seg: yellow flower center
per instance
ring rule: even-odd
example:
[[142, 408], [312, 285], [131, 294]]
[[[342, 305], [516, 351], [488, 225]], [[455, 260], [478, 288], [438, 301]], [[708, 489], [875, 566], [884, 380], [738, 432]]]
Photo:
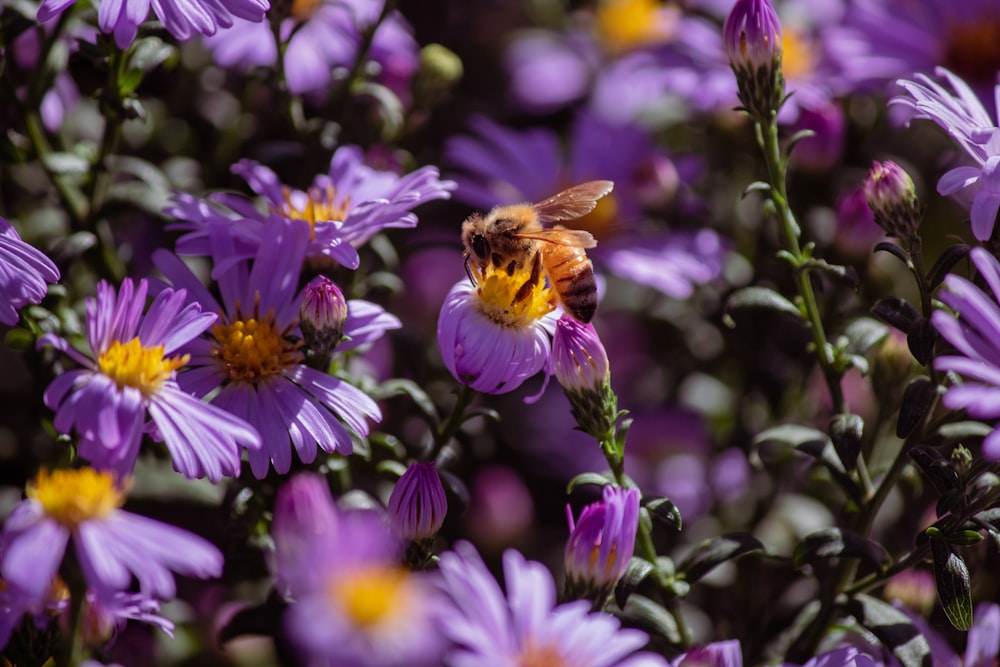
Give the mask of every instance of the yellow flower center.
[[98, 365], [101, 373], [112, 379], [120, 388], [131, 387], [138, 389], [147, 397], [155, 394], [166, 380], [170, 378], [177, 369], [185, 365], [189, 360], [189, 354], [173, 357], [164, 357], [164, 346], [144, 347], [136, 336], [125, 344], [115, 340], [98, 358]]
[[323, 4], [323, 0], [293, 0], [291, 11], [291, 16], [297, 21], [302, 22], [309, 19], [320, 5]]
[[400, 568], [372, 566], [341, 576], [330, 583], [326, 591], [333, 602], [343, 609], [356, 626], [369, 629], [393, 620], [404, 614], [413, 602], [414, 588], [408, 572]]
[[291, 192], [287, 187], [283, 188], [284, 204], [273, 211], [288, 218], [306, 220], [313, 231], [311, 237], [315, 236], [315, 223], [325, 221], [344, 221], [351, 207], [350, 196], [346, 196], [338, 203], [336, 190], [332, 185], [328, 185], [326, 189], [312, 188], [307, 192], [307, 199], [304, 205], [298, 207], [293, 204], [291, 198]]
[[27, 488], [27, 497], [34, 500], [40, 504], [45, 514], [67, 527], [74, 528], [84, 521], [105, 517], [124, 503], [125, 491], [116, 485], [110, 472], [100, 472], [90, 468], [72, 469], [63, 469], [50, 472], [43, 468], [35, 479]]
[[1000, 68], [1000, 11], [995, 10], [988, 15], [977, 16], [975, 21], [952, 24], [946, 28], [947, 39], [944, 63], [947, 68], [971, 83], [993, 83], [997, 72]]
[[816, 56], [811, 39], [803, 32], [790, 27], [783, 27], [782, 40], [782, 73], [786, 79], [793, 80], [803, 78], [811, 73], [815, 65]]
[[568, 663], [557, 647], [550, 645], [538, 645], [529, 640], [518, 657], [516, 664], [520, 667], [567, 667]]
[[255, 305], [253, 316], [244, 316], [237, 304], [237, 315], [231, 322], [222, 315], [211, 331], [216, 343], [211, 352], [231, 380], [255, 383], [280, 373], [285, 369], [301, 362], [303, 357], [300, 351], [301, 342], [289, 340], [290, 325], [283, 331], [279, 330], [272, 310], [262, 317], [258, 312], [259, 303]]
[[609, 52], [617, 53], [652, 44], [669, 41], [674, 36], [676, 27], [681, 15], [680, 9], [673, 6], [665, 6], [657, 0], [606, 0], [597, 7], [595, 16], [597, 31]]
[[521, 328], [528, 326], [554, 309], [556, 300], [552, 290], [546, 285], [544, 277], [540, 277], [534, 286], [525, 287], [530, 281], [530, 270], [526, 269], [517, 270], [510, 276], [505, 269], [497, 269], [490, 264], [484, 269], [473, 266], [477, 280], [476, 292], [479, 299], [479, 307], [481, 312], [492, 321], [503, 326]]

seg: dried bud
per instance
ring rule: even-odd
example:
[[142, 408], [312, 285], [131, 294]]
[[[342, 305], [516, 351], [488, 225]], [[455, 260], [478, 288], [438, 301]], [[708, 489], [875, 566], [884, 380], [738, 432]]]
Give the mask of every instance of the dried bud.
[[582, 510], [578, 521], [574, 522], [571, 512], [567, 509], [570, 532], [565, 554], [567, 597], [576, 598], [588, 598], [600, 603], [607, 596], [627, 569], [633, 554], [638, 523], [639, 497], [637, 490], [606, 486], [603, 490], [602, 500], [589, 505]]
[[426, 541], [433, 540], [443, 524], [447, 511], [447, 501], [442, 483], [433, 462], [413, 463], [396, 483], [388, 502], [388, 510], [393, 525], [398, 533], [406, 539], [413, 541]]
[[905, 171], [891, 160], [881, 163], [875, 161], [864, 184], [865, 197], [875, 217], [876, 221], [888, 235], [901, 239], [911, 239], [921, 221], [921, 213], [913, 181]]
[[784, 96], [784, 80], [781, 69], [782, 51], [782, 29], [777, 16], [768, 0], [738, 0], [725, 23], [723, 36], [731, 66], [737, 78], [740, 102], [755, 118], [766, 119], [778, 111]]
[[303, 290], [300, 311], [300, 326], [303, 335], [306, 354], [310, 361], [317, 360], [316, 367], [323, 367], [327, 365], [330, 356], [342, 337], [348, 313], [347, 303], [341, 291], [334, 282], [325, 276], [319, 275], [312, 279]]
[[611, 431], [617, 416], [617, 400], [610, 387], [610, 374], [607, 354], [592, 324], [584, 324], [564, 314], [558, 321], [553, 339], [553, 367], [555, 376], [571, 402], [573, 413], [581, 430], [599, 439]]

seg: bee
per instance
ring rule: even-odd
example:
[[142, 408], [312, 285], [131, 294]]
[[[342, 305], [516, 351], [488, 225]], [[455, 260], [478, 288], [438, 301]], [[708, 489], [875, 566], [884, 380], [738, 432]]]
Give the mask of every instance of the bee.
[[596, 241], [589, 232], [565, 228], [561, 225], [542, 227], [548, 223], [577, 219], [592, 211], [600, 198], [611, 192], [614, 184], [610, 181], [591, 181], [567, 189], [539, 203], [497, 206], [484, 216], [478, 213], [472, 215], [461, 225], [466, 270], [473, 283], [477, 281], [470, 267], [473, 262], [483, 271], [490, 265], [511, 275], [528, 267], [531, 273], [515, 294], [515, 302], [524, 300], [530, 295], [544, 273], [567, 313], [584, 324], [592, 319], [597, 306], [596, 283], [592, 264], [584, 249], [596, 246]]

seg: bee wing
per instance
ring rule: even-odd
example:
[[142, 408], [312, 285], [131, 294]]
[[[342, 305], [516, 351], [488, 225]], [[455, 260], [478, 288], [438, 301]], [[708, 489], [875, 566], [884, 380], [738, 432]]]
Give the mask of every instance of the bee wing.
[[582, 217], [593, 210], [596, 205], [597, 200], [611, 192], [615, 183], [611, 181], [602, 180], [587, 182], [570, 188], [534, 205], [534, 209], [543, 224], [563, 220], [570, 220]]
[[530, 232], [524, 232], [517, 234], [517, 238], [526, 238], [559, 245], [583, 248], [591, 248], [596, 246], [597, 242], [588, 231], [568, 229], [561, 227], [545, 229]]

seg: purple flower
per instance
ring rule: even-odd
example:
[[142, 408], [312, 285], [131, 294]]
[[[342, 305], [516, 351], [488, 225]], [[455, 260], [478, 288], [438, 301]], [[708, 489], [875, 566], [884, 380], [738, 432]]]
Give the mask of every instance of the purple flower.
[[[802, 667], [879, 667], [882, 662], [876, 662], [872, 657], [853, 646], [847, 646], [827, 651], [812, 658], [802, 665]], [[786, 663], [781, 667], [795, 667], [789, 663]]]
[[459, 542], [453, 551], [442, 554], [440, 563], [441, 585], [449, 600], [440, 616], [441, 629], [456, 647], [447, 657], [445, 664], [454, 667], [488, 664], [495, 665], [559, 664], [586, 667], [636, 666], [665, 667], [667, 662], [658, 656], [633, 653], [647, 642], [645, 633], [632, 629], [622, 629], [618, 620], [611, 615], [590, 612], [590, 603], [581, 600], [557, 606], [555, 584], [549, 571], [540, 563], [526, 561], [520, 553], [510, 549], [502, 556], [506, 596], [473, 547], [469, 543]]
[[875, 161], [864, 183], [864, 191], [867, 202], [874, 215], [876, 221], [889, 235], [901, 239], [910, 239], [916, 231], [922, 215], [913, 182], [908, 173], [892, 161], [879, 162]]
[[[914, 117], [932, 120], [957, 141], [977, 166], [957, 166], [942, 176], [938, 183], [938, 192], [943, 195], [957, 195], [964, 190], [962, 196], [971, 197], [970, 217], [973, 234], [977, 240], [984, 241], [991, 238], [1000, 204], [1000, 131], [970, 87], [950, 71], [940, 67], [935, 69], [936, 75], [946, 79], [954, 94], [922, 73], [916, 76], [918, 81], [900, 80], [896, 82], [906, 90], [906, 94], [892, 99], [889, 104], [899, 104], [913, 111]], [[1000, 84], [995, 89], [996, 95], [1000, 95]]]
[[755, 73], [761, 70], [772, 71], [780, 66], [782, 54], [782, 31], [780, 22], [776, 13], [768, 0], [737, 0], [724, 25], [723, 38], [729, 59], [734, 69]]
[[704, 646], [697, 646], [674, 659], [671, 663], [671, 667], [742, 667], [742, 655], [739, 640], [727, 640], [709, 644]]
[[261, 435], [265, 446], [248, 452], [253, 475], [262, 479], [272, 464], [276, 472], [286, 474], [292, 465], [292, 446], [303, 463], [312, 463], [318, 448], [349, 454], [353, 447], [350, 431], [365, 437], [369, 430], [367, 419], [380, 420], [381, 414], [373, 400], [352, 385], [305, 365], [295, 330], [300, 307], [299, 276], [309, 241], [309, 226], [301, 221], [289, 224], [272, 218], [267, 225], [268, 242], [260, 244], [254, 262], [219, 263], [234, 252], [236, 240], [224, 234], [212, 237], [212, 254], [216, 259], [215, 275], [222, 296], [220, 304], [177, 257], [163, 251], [154, 254], [154, 262], [173, 284], [185, 287], [189, 298], [208, 312], [219, 313], [219, 320], [211, 329], [211, 339], [196, 338], [184, 349], [191, 355], [190, 370], [177, 378], [184, 388], [201, 397], [213, 393], [212, 403], [251, 423]]
[[443, 524], [447, 511], [447, 501], [442, 483], [436, 469], [434, 462], [418, 462], [410, 465], [394, 486], [388, 502], [388, 512], [393, 525], [399, 535], [406, 539], [414, 541], [433, 540]]
[[639, 497], [638, 490], [604, 486], [602, 500], [586, 506], [581, 512], [578, 520], [574, 521], [568, 505], [567, 510], [570, 534], [565, 553], [565, 564], [568, 588], [586, 591], [599, 591], [605, 598], [625, 572], [632, 557], [638, 524]]
[[213, 324], [217, 316], [188, 301], [185, 291], [165, 290], [158, 294], [143, 317], [148, 285], [144, 279], [135, 288], [131, 279], [126, 279], [118, 292], [104, 280], [98, 285], [96, 297], [87, 300], [87, 337], [94, 359], [81, 355], [65, 340], [49, 333], [38, 344], [57, 347], [84, 367], [58, 376], [45, 391], [45, 404], [56, 412], [53, 426], [62, 433], [76, 432], [80, 438], [79, 455], [97, 468], [114, 470], [120, 477], [131, 473], [145, 432], [167, 445], [175, 469], [190, 478], [207, 476], [212, 481], [239, 474], [241, 448], [260, 449], [260, 436], [246, 422], [185, 392], [178, 384], [175, 372], [187, 364], [189, 355], [170, 356]]
[[280, 592], [286, 596], [292, 597], [295, 591], [306, 591], [312, 583], [312, 574], [310, 570], [310, 555], [336, 539], [339, 518], [326, 480], [321, 475], [310, 473], [299, 473], [290, 477], [277, 494], [272, 523], [272, 535], [275, 547], [272, 569]]
[[[428, 165], [401, 177], [390, 171], [382, 171], [366, 165], [360, 147], [343, 145], [334, 154], [328, 174], [317, 175], [308, 191], [294, 190], [282, 184], [272, 170], [251, 160], [241, 160], [231, 170], [244, 179], [255, 193], [263, 198], [270, 214], [286, 221], [307, 220], [311, 233], [307, 255], [310, 259], [330, 261], [356, 269], [359, 261], [356, 249], [386, 228], [413, 228], [418, 222], [411, 209], [427, 201], [449, 198], [453, 182], [439, 180], [437, 169]], [[187, 232], [178, 240], [177, 250], [179, 254], [211, 255], [210, 238], [216, 227], [232, 228], [231, 234], [237, 239], [236, 250], [239, 257], [246, 257], [265, 239], [268, 227], [265, 218], [244, 198], [233, 195], [217, 194], [202, 202], [186, 195], [177, 195], [166, 212], [182, 221], [170, 227]]]
[[[158, 18], [177, 40], [187, 40], [195, 33], [206, 35], [214, 34], [218, 29], [232, 26], [236, 18], [259, 22], [263, 21], [266, 12], [270, 7], [268, 0], [98, 0], [98, 25], [104, 33], [113, 34], [117, 45], [124, 50], [135, 40], [138, 28], [146, 19], [151, 7]], [[44, 23], [55, 18], [73, 4], [76, 0], [43, 0], [38, 11], [37, 20]]]
[[19, 322], [18, 309], [29, 303], [39, 303], [47, 294], [47, 283], [57, 283], [60, 275], [56, 266], [46, 255], [23, 241], [10, 223], [0, 216], [0, 322], [12, 327]]
[[169, 600], [176, 592], [171, 571], [202, 578], [220, 576], [223, 563], [222, 553], [205, 540], [175, 527], [141, 516], [120, 510], [125, 494], [109, 473], [82, 468], [74, 470], [41, 471], [27, 490], [27, 496], [8, 515], [0, 542], [0, 574], [7, 587], [36, 601], [43, 600], [52, 586], [70, 540], [87, 585], [100, 601], [115, 605], [114, 594], [130, 589], [134, 576], [142, 594]]
[[[308, 658], [348, 667], [375, 667], [398, 664], [422, 666], [439, 664], [444, 642], [431, 623], [437, 607], [437, 594], [421, 575], [408, 572], [399, 565], [400, 545], [382, 516], [370, 511], [337, 512], [328, 494], [320, 492], [302, 494], [303, 485], [294, 479], [279, 492], [278, 508], [289, 505], [283, 496], [293, 492], [316, 502], [320, 507], [303, 506], [297, 499], [294, 505], [317, 515], [319, 520], [313, 524], [297, 512], [298, 520], [288, 527], [281, 523], [288, 514], [276, 512], [273, 533], [277, 553], [294, 553], [295, 557], [278, 561], [277, 578], [287, 584], [291, 603], [285, 615], [285, 627], [291, 639]], [[321, 479], [311, 476], [310, 486], [326, 485]]]
[[[927, 623], [926, 619], [905, 607], [899, 607], [909, 618], [926, 639], [930, 647], [933, 664], [945, 667], [993, 667], [996, 663], [997, 655], [1000, 650], [1000, 606], [991, 602], [977, 604], [973, 613], [973, 623], [968, 632], [965, 653], [960, 656], [955, 653], [947, 639], [943, 637]], [[858, 667], [871, 667], [868, 665], [858, 665]]]
[[[970, 259], [993, 294], [988, 294], [968, 280], [954, 274], [947, 275], [944, 282], [946, 289], [940, 292], [940, 299], [949, 307], [958, 313], [958, 319], [942, 311], [932, 313], [932, 322], [935, 328], [961, 354], [941, 356], [934, 360], [936, 370], [955, 372], [967, 378], [964, 383], [950, 387], [943, 398], [943, 405], [954, 410], [965, 409], [973, 418], [995, 420], [1000, 418], [1000, 306], [996, 303], [1000, 295], [1000, 262], [984, 248], [972, 248]], [[1000, 459], [1000, 429], [994, 429], [983, 441], [983, 455], [990, 460]]]
[[553, 340], [553, 369], [558, 382], [568, 392], [600, 392], [603, 386], [607, 383], [610, 372], [607, 354], [593, 325], [582, 323], [564, 314], [557, 322]]

